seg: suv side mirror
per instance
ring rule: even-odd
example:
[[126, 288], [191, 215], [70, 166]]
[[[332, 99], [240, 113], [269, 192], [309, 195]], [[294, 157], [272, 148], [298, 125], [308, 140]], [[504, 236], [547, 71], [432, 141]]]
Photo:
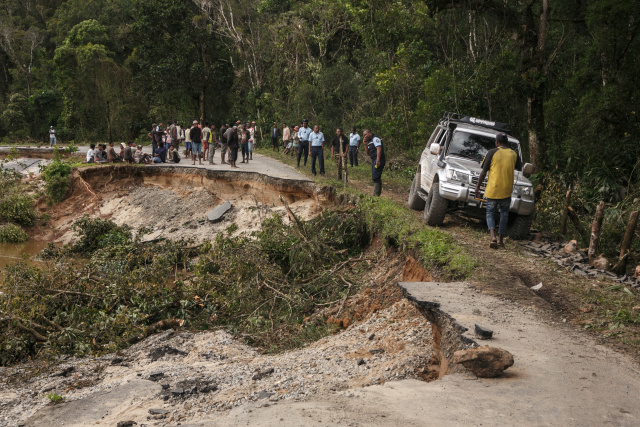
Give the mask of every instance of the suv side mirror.
[[533, 164], [529, 163], [525, 163], [523, 167], [523, 175], [528, 178], [529, 177], [533, 174], [535, 168]]
[[430, 149], [430, 153], [433, 155], [438, 155], [440, 152], [440, 145], [436, 142], [435, 142], [431, 144]]

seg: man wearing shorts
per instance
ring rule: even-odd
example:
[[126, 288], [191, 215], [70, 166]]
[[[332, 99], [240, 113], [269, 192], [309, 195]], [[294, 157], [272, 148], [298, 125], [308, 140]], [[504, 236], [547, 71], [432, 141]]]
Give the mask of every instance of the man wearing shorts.
[[201, 166], [202, 164], [202, 160], [201, 156], [202, 150], [202, 131], [198, 125], [198, 120], [193, 120], [193, 126], [190, 131], [190, 135], [192, 150], [192, 163], [194, 166], [197, 157]]
[[232, 127], [226, 132], [229, 134], [228, 141], [228, 147], [230, 152], [229, 155], [229, 163], [232, 168], [237, 168], [236, 163], [238, 155], [239, 144], [238, 131], [237, 126]]

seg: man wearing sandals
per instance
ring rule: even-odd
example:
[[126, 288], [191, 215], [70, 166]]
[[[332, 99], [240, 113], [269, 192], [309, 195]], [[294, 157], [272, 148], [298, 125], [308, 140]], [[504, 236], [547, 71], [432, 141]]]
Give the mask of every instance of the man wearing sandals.
[[[504, 248], [503, 238], [506, 233], [514, 180], [514, 170], [521, 167], [521, 161], [515, 151], [509, 148], [507, 135], [499, 132], [496, 136], [496, 148], [488, 151], [482, 163], [482, 169], [475, 189], [476, 195], [480, 195], [480, 186], [488, 172], [488, 180], [484, 195], [486, 199], [486, 218], [491, 237], [490, 248], [495, 249], [499, 247]], [[495, 217], [498, 210], [500, 214], [498, 235], [496, 238]]]

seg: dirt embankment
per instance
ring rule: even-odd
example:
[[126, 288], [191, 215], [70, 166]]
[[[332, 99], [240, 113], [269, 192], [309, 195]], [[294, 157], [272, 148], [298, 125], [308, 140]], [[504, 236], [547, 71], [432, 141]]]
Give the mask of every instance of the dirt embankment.
[[[148, 232], [144, 239], [192, 239], [197, 242], [213, 240], [216, 233], [233, 227], [234, 234], [257, 230], [262, 220], [273, 214], [281, 215], [286, 222], [290, 220], [282, 200], [286, 201], [296, 216], [302, 219], [310, 219], [319, 213], [323, 207], [331, 203], [333, 196], [331, 188], [318, 189], [313, 182], [275, 178], [256, 173], [243, 173], [189, 168], [181, 167], [147, 168], [119, 165], [110, 167], [92, 167], [75, 170], [67, 199], [52, 212], [48, 225], [34, 231], [34, 239], [65, 243], [69, 243], [73, 238], [71, 226], [74, 220], [86, 214], [112, 220], [119, 225], [127, 224], [135, 230], [146, 228]], [[208, 222], [207, 215], [213, 208], [225, 202], [231, 202], [232, 208], [219, 222]]]

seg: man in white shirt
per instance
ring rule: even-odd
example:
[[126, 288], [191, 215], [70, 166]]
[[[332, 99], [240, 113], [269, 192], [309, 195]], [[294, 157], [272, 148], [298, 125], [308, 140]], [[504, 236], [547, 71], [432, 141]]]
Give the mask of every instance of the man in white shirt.
[[350, 135], [349, 136], [349, 150], [348, 154], [351, 167], [358, 166], [358, 152], [361, 138], [357, 132], [355, 127], [353, 127]]
[[56, 132], [52, 125], [51, 127], [50, 125], [49, 133], [50, 139], [50, 146], [52, 147], [57, 144], [56, 136]]
[[316, 169], [315, 167], [316, 161], [317, 158], [318, 160], [321, 176], [325, 174], [324, 165], [324, 156], [323, 152], [324, 142], [325, 141], [323, 133], [319, 131], [319, 125], [314, 125], [313, 132], [309, 136], [309, 140], [311, 147], [311, 153], [312, 171], [313, 175], [316, 175]]
[[304, 119], [303, 122], [303, 126], [299, 129], [298, 134], [299, 139], [300, 139], [299, 143], [297, 159], [297, 167], [300, 168], [300, 162], [302, 154], [304, 153], [304, 166], [306, 166], [307, 161], [309, 153], [309, 137], [312, 131], [308, 126], [308, 120]]

